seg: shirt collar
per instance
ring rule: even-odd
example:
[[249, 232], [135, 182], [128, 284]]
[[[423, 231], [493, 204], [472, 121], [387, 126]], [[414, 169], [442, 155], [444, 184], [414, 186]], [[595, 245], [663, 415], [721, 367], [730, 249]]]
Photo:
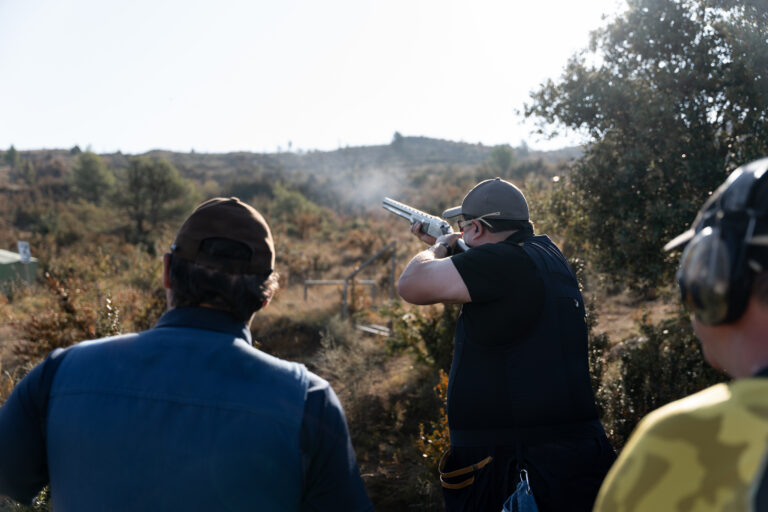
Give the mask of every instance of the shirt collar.
[[252, 344], [251, 332], [247, 325], [227, 312], [205, 307], [182, 307], [172, 309], [166, 312], [158, 321], [156, 328], [165, 327], [188, 327], [227, 333], [244, 340]]
[[524, 230], [518, 230], [506, 238], [505, 241], [513, 243], [519, 243], [524, 241], [533, 236], [533, 235]]

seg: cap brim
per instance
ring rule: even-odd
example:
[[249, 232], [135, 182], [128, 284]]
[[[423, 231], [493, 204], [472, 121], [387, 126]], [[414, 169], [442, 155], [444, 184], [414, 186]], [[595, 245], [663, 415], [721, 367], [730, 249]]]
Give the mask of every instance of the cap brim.
[[447, 219], [455, 217], [462, 215], [462, 207], [460, 206], [455, 206], [457, 207], [450, 208], [444, 211], [442, 215], [442, 217]]
[[665, 252], [673, 250], [681, 247], [688, 243], [692, 239], [695, 234], [695, 230], [692, 228], [677, 236], [666, 244], [663, 249]]

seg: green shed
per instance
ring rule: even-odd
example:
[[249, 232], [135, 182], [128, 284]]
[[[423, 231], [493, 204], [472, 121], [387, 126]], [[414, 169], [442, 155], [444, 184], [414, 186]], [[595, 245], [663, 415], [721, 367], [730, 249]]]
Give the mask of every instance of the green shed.
[[[0, 249], [0, 283], [7, 281], [19, 279], [32, 283], [35, 279], [38, 261], [36, 258], [30, 258], [30, 262], [25, 265], [21, 261], [21, 257], [18, 253]], [[26, 269], [23, 267], [29, 267]]]

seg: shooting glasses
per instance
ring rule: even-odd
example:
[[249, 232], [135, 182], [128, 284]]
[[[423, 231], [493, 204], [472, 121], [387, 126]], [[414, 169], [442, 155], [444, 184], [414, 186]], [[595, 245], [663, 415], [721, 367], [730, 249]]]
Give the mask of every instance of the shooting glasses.
[[494, 213], [489, 213], [476, 217], [470, 219], [460, 220], [457, 224], [459, 228], [463, 233], [466, 227], [471, 226], [473, 220], [479, 221], [483, 223], [488, 227], [492, 227], [490, 223], [484, 219], [485, 217], [496, 216], [500, 215], [500, 212], [492, 212]]

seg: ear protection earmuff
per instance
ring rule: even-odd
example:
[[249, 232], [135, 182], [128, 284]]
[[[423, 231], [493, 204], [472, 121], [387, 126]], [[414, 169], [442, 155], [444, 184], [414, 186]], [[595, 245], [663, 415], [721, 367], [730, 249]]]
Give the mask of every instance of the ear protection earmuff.
[[[763, 269], [757, 262], [749, 261], [747, 255], [750, 245], [765, 245], [765, 236], [753, 237], [758, 221], [765, 224], [768, 204], [755, 205], [756, 191], [763, 185], [768, 185], [768, 158], [741, 167], [732, 173], [729, 178], [704, 205], [693, 225], [694, 234], [683, 254], [677, 276], [683, 302], [699, 321], [711, 325], [726, 324], [738, 320], [744, 312], [748, 303], [755, 272]], [[766, 194], [761, 194], [763, 202]]]
[[692, 240], [684, 252], [677, 275], [683, 302], [686, 306], [701, 322], [712, 325], [732, 322], [740, 317], [747, 305], [752, 276], [744, 261], [748, 238], [737, 240], [726, 235], [720, 226], [703, 228]]

